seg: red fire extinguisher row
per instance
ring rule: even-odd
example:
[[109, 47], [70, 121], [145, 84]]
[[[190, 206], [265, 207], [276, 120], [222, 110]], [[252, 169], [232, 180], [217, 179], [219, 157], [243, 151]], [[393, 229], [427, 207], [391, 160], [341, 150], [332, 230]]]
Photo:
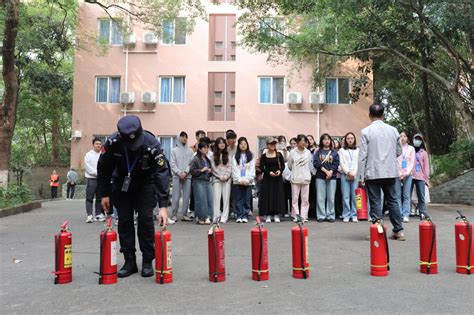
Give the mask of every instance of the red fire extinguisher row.
[[355, 191], [356, 201], [357, 219], [360, 220], [368, 220], [367, 198], [366, 192], [364, 188], [360, 185], [359, 186]]
[[173, 279], [172, 263], [171, 246], [171, 233], [165, 229], [161, 229], [155, 233], [155, 259], [156, 279], [156, 283], [165, 284], [172, 283]]
[[105, 284], [103, 285], [113, 284], [117, 283], [117, 233], [113, 230], [112, 225], [112, 217], [109, 217], [106, 224], [104, 230], [100, 234], [100, 261], [99, 280], [99, 284]]
[[209, 281], [214, 282], [221, 282], [225, 281], [225, 258], [224, 235], [224, 231], [219, 225], [220, 217], [216, 218], [214, 222], [208, 233], [208, 247], [209, 269]]
[[419, 264], [421, 273], [430, 274], [438, 274], [438, 266], [436, 248], [436, 225], [432, 222], [431, 217], [425, 216], [423, 221], [419, 225], [419, 236], [420, 256], [420, 260]]
[[256, 219], [257, 223], [255, 227], [251, 229], [251, 242], [252, 264], [252, 279], [256, 281], [263, 281], [269, 279], [268, 256], [268, 236], [267, 231], [264, 227], [259, 216], [257, 216]]
[[298, 214], [297, 219], [297, 226], [293, 227], [291, 232], [292, 236], [292, 247], [293, 269], [293, 277], [299, 279], [305, 279], [309, 278], [310, 266], [308, 259], [308, 230], [304, 224], [302, 219]]
[[69, 231], [68, 221], [65, 221], [61, 226], [58, 234], [55, 234], [55, 271], [51, 273], [55, 274], [54, 284], [64, 284], [72, 282], [72, 235]]
[[456, 256], [456, 272], [458, 273], [470, 275], [473, 268], [472, 264], [474, 260], [474, 244], [473, 239], [474, 237], [473, 224], [469, 222], [468, 218], [459, 211], [458, 212], [460, 216], [456, 218], [462, 220], [455, 224], [455, 234]]
[[387, 237], [386, 232], [386, 227], [382, 224], [381, 220], [374, 220], [370, 227], [370, 243], [371, 265], [371, 276], [387, 276], [390, 270], [389, 263], [389, 249]]

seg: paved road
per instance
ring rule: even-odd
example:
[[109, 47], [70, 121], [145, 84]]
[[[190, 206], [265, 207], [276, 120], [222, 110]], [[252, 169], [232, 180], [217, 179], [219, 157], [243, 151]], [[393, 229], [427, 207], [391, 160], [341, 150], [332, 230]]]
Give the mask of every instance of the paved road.
[[[416, 221], [406, 224], [407, 242], [390, 241], [392, 271], [388, 277], [379, 278], [369, 276], [369, 242], [365, 241], [369, 226], [366, 222], [345, 224], [341, 222], [333, 224], [311, 222], [307, 225], [310, 231], [310, 261], [314, 269], [309, 280], [295, 280], [291, 276], [290, 222], [268, 224], [271, 277], [270, 281], [257, 283], [250, 279], [250, 266], [249, 231], [253, 224], [225, 224], [227, 282], [215, 284], [207, 280], [207, 227], [181, 222], [169, 228], [173, 234], [174, 283], [163, 286], [154, 283], [154, 278], [142, 278], [137, 274], [111, 286], [99, 286], [97, 274], [99, 263], [99, 234], [103, 224], [84, 224], [83, 200], [45, 202], [42, 209], [0, 219], [0, 313], [147, 313], [299, 313], [442, 313], [473, 314], [474, 276], [457, 275], [454, 270], [455, 260], [453, 228], [455, 221], [455, 210], [461, 208], [474, 220], [474, 207], [458, 206], [430, 206], [430, 213], [438, 225], [438, 253], [441, 274], [428, 276], [418, 272], [418, 231]], [[73, 256], [74, 282], [67, 285], [53, 285], [54, 252], [53, 235], [65, 218], [70, 220], [73, 236]], [[13, 258], [24, 261], [15, 264]], [[119, 266], [124, 260], [119, 255]]]

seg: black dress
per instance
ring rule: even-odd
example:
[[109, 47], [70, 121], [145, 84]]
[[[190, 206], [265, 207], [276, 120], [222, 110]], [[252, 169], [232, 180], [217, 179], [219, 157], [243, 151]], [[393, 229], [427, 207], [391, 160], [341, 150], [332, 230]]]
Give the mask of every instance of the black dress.
[[[282, 215], [286, 213], [286, 201], [284, 185], [282, 175], [285, 165], [283, 156], [278, 152], [276, 157], [268, 158], [265, 153], [260, 160], [260, 168], [264, 174], [259, 199], [259, 215]], [[270, 176], [270, 172], [276, 172], [280, 170], [280, 176], [274, 177]]]

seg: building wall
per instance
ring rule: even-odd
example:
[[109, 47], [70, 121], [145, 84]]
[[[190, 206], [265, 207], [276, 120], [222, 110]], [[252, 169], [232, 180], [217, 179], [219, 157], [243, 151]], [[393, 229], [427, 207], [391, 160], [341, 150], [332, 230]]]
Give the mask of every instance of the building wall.
[[[81, 139], [72, 139], [71, 152], [71, 165], [79, 169], [83, 167], [83, 157], [89, 149], [94, 135], [108, 135], [115, 131], [117, 120], [124, 115], [121, 104], [95, 103], [96, 76], [120, 76], [121, 91], [135, 92], [135, 103], [126, 107], [130, 110], [145, 110], [154, 109], [155, 113], [138, 113], [145, 128], [158, 136], [174, 136], [181, 130], [187, 131], [193, 144], [194, 130], [201, 129], [218, 136], [228, 129], [234, 129], [238, 135], [247, 137], [253, 151], [257, 148], [258, 136], [285, 135], [288, 139], [298, 133], [313, 134], [328, 132], [332, 135], [343, 136], [348, 130], [357, 133], [368, 124], [368, 108], [372, 100], [372, 87], [368, 97], [363, 97], [355, 104], [325, 106], [318, 125], [317, 115], [311, 108], [308, 98], [311, 88], [311, 69], [307, 68], [299, 72], [292, 71], [292, 64], [274, 66], [266, 62], [266, 55], [252, 53], [239, 46], [229, 50], [224, 61], [213, 61], [215, 41], [225, 37], [222, 28], [224, 15], [239, 17], [238, 9], [229, 4], [214, 5], [207, 2], [207, 10], [210, 15], [216, 14], [214, 25], [202, 20], [198, 21], [192, 34], [187, 34], [186, 45], [164, 45], [160, 43], [152, 48], [143, 44], [143, 36], [146, 31], [135, 26], [133, 30], [137, 38], [137, 44], [126, 53], [122, 45], [110, 46], [104, 52], [90, 40], [87, 49], [77, 49], [75, 56], [75, 72], [73, 98], [73, 130], [82, 131]], [[301, 92], [303, 100], [301, 108], [304, 112], [288, 112], [288, 105], [259, 105], [258, 88], [258, 76], [270, 76], [285, 77], [285, 99], [287, 92]], [[185, 104], [160, 104], [159, 76], [185, 76]], [[226, 73], [231, 74], [227, 89], [235, 89], [235, 100], [229, 100], [227, 108], [228, 113], [226, 122], [222, 113], [213, 113], [213, 90], [222, 84], [211, 80], [214, 73]], [[77, 32], [84, 34], [98, 34], [98, 19], [109, 17], [98, 6], [82, 3], [79, 10]], [[351, 77], [356, 74], [357, 61], [353, 60], [341, 65], [333, 76]], [[143, 105], [140, 100], [142, 91], [156, 91], [158, 101], [156, 105]], [[227, 29], [227, 45], [233, 40], [232, 30]], [[235, 105], [235, 114], [230, 109], [231, 103]], [[231, 53], [235, 55], [235, 61], [230, 60]], [[237, 44], [239, 39], [237, 30]]]

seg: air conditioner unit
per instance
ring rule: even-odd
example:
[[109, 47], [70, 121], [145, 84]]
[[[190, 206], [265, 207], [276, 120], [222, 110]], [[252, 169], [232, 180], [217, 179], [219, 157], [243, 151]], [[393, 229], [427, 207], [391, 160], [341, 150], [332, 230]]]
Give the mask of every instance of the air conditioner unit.
[[302, 104], [302, 98], [301, 93], [297, 92], [291, 92], [287, 94], [287, 103], [291, 105], [298, 105]]
[[143, 92], [141, 98], [142, 103], [147, 104], [156, 104], [156, 93], [154, 92]]
[[143, 39], [145, 44], [148, 45], [157, 45], [158, 41], [158, 40], [157, 36], [153, 33], [149, 32], [144, 34], [144, 38]]
[[134, 92], [122, 92], [120, 95], [120, 103], [123, 104], [133, 104], [135, 101], [135, 96]]
[[311, 92], [309, 96], [310, 102], [313, 105], [319, 105], [324, 103], [324, 93], [320, 92]]
[[74, 130], [72, 134], [72, 139], [77, 140], [81, 139], [82, 137], [82, 131], [80, 130]]
[[133, 33], [129, 33], [131, 34], [124, 35], [123, 40], [123, 45], [126, 46], [130, 47], [131, 46], [135, 46], [136, 42], [136, 37]]

